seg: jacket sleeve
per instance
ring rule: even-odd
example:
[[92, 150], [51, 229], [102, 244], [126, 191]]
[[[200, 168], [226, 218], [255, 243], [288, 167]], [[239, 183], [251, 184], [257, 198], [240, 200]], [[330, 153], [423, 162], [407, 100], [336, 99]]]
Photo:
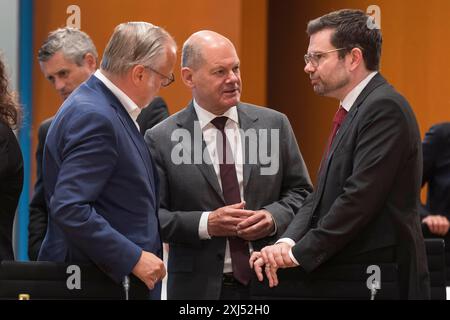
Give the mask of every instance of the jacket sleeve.
[[49, 204], [50, 215], [72, 244], [77, 247], [105, 272], [118, 282], [122, 280], [124, 276], [130, 273], [138, 261], [142, 252], [141, 248], [112, 227], [104, 217], [97, 212], [93, 204], [101, 193], [114, 171], [118, 158], [116, 133], [112, 124], [106, 116], [93, 112], [86, 112], [80, 114], [69, 123], [58, 147], [61, 155], [60, 169], [53, 194], [50, 199]]

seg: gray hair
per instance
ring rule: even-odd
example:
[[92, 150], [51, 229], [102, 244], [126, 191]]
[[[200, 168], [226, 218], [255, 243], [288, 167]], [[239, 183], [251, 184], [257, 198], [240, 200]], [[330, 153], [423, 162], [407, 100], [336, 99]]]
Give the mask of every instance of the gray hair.
[[65, 58], [71, 60], [79, 66], [83, 65], [84, 58], [87, 53], [91, 53], [97, 61], [98, 56], [97, 51], [91, 39], [86, 33], [75, 28], [65, 27], [56, 30], [50, 33], [39, 50], [38, 55], [38, 60], [41, 62], [46, 62], [57, 52], [61, 50]]
[[183, 67], [187, 67], [195, 70], [196, 69], [204, 62], [204, 59], [202, 55], [200, 46], [193, 43], [188, 39], [184, 44], [182, 49], [181, 66]]
[[167, 31], [162, 28], [146, 22], [129, 22], [120, 24], [116, 27], [112, 36], [105, 50], [101, 64], [102, 69], [116, 75], [122, 75], [132, 67], [139, 64], [145, 66], [150, 66], [158, 63], [166, 49], [167, 44], [173, 45], [176, 49], [176, 44], [172, 37]]

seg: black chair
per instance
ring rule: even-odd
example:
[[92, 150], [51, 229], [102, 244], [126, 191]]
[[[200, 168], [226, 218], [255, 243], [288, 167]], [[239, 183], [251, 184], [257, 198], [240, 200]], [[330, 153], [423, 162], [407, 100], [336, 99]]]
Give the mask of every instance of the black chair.
[[[367, 273], [367, 266], [356, 264], [343, 265], [323, 267], [309, 274], [298, 268], [282, 269], [278, 271], [279, 285], [274, 288], [269, 288], [267, 279], [260, 283], [255, 277], [251, 284], [251, 299], [277, 299], [324, 300], [336, 300], [340, 299], [353, 300], [369, 300], [371, 297], [371, 292], [367, 287], [367, 279], [371, 275]], [[384, 300], [399, 299], [400, 295], [398, 279], [398, 269], [396, 264], [385, 263], [379, 264], [381, 277], [381, 288], [376, 293], [375, 298]]]
[[422, 224], [422, 229], [423, 235], [425, 239], [443, 239], [445, 244], [445, 249], [444, 247], [445, 254], [445, 258], [446, 278], [446, 286], [450, 286], [450, 233], [448, 233], [443, 237], [441, 237], [435, 234], [431, 233], [427, 225], [423, 223]]
[[430, 291], [432, 300], [446, 300], [446, 269], [445, 244], [443, 239], [435, 238], [433, 239], [425, 239], [425, 245], [426, 249], [428, 266], [430, 275]]
[[[125, 299], [125, 291], [122, 285], [116, 283], [93, 265], [80, 265], [80, 289], [69, 289], [68, 282], [71, 283], [69, 277], [73, 276], [73, 272], [68, 272], [68, 264], [48, 262], [28, 262], [2, 261], [0, 264], [0, 299], [13, 299], [17, 300], [20, 294], [25, 294], [29, 295], [30, 299], [93, 299]], [[129, 299], [148, 299], [149, 291], [145, 285], [135, 277], [131, 275], [130, 280]]]

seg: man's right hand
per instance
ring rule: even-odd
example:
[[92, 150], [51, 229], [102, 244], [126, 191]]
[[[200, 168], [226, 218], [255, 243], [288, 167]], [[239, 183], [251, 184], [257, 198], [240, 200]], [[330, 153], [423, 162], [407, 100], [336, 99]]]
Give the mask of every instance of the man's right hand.
[[149, 289], [153, 289], [156, 283], [161, 280], [165, 277], [166, 273], [165, 267], [163, 261], [158, 257], [150, 252], [142, 251], [141, 257], [135, 266], [132, 271], [133, 274], [146, 284]]
[[219, 208], [213, 211], [209, 214], [208, 221], [208, 232], [210, 236], [224, 237], [233, 236], [237, 236], [237, 225], [242, 222], [248, 217], [254, 214], [254, 211], [242, 209], [245, 207], [245, 202], [235, 204]]
[[422, 220], [422, 223], [425, 223], [428, 227], [431, 233], [441, 236], [445, 236], [447, 233], [449, 229], [450, 225], [449, 221], [445, 216], [437, 215], [429, 215]]

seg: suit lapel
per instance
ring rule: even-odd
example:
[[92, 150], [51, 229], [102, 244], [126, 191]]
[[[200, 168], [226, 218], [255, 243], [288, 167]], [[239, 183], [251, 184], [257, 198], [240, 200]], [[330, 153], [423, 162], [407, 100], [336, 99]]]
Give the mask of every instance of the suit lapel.
[[146, 169], [150, 181], [155, 182], [153, 172], [150, 167], [152, 162], [150, 154], [142, 137], [138, 129], [124, 107], [117, 98], [99, 79], [92, 75], [91, 80], [98, 85], [105, 95], [109, 101], [112, 107], [115, 111], [120, 121], [131, 138], [139, 154]]
[[[191, 139], [190, 144], [191, 145], [183, 144], [183, 152], [186, 152], [191, 160], [195, 165], [195, 166], [201, 173], [214, 190], [221, 198], [224, 202], [223, 194], [218, 181], [215, 170], [209, 155], [205, 141], [204, 142], [202, 131], [200, 127], [197, 115], [192, 102], [191, 102], [186, 109], [181, 112], [180, 113], [177, 120], [177, 125], [189, 131]], [[201, 159], [195, 159], [196, 156], [194, 147], [196, 139], [201, 139], [202, 143], [200, 152], [197, 156], [201, 155]]]
[[[244, 138], [241, 134], [241, 143], [243, 159], [243, 179], [244, 195], [249, 180], [252, 173], [257, 164], [251, 164], [249, 160], [250, 155], [248, 154], [249, 152], [245, 145], [246, 145]], [[259, 119], [256, 117], [254, 117], [249, 114], [247, 109], [240, 103], [237, 108], [239, 120], [239, 125], [243, 132], [246, 132], [248, 129], [255, 128], [254, 122], [255, 122]], [[259, 146], [258, 144], [257, 149], [259, 153]], [[259, 139], [256, 140], [259, 142]]]
[[324, 189], [330, 163], [333, 157], [333, 155], [348, 130], [353, 122], [359, 110], [359, 108], [369, 94], [374, 90], [381, 85], [386, 83], [386, 80], [378, 73], [367, 85], [358, 97], [352, 106], [350, 112], [346, 117], [342, 125], [332, 143], [329, 154], [325, 160], [323, 174], [320, 175], [318, 183], [318, 187], [316, 193], [314, 202], [312, 212], [314, 212], [322, 196]]

